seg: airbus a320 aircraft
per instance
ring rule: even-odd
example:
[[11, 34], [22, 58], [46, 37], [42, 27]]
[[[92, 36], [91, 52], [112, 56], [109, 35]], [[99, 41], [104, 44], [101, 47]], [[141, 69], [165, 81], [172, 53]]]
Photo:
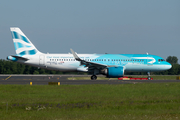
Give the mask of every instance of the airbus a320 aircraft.
[[[167, 70], [171, 68], [171, 64], [167, 62], [162, 58], [158, 56], [154, 55], [144, 54], [78, 54], [76, 53], [71, 49], [72, 54], [46, 54], [42, 53], [36, 49], [36, 48], [32, 43], [20, 29], [16, 27], [11, 27], [13, 28], [10, 28], [12, 35], [16, 53], [16, 55], [12, 55], [7, 57], [7, 59], [13, 61], [28, 65], [29, 65], [46, 69], [61, 71], [76, 71], [87, 72], [90, 74], [92, 74], [91, 78], [92, 80], [96, 80], [98, 74], [102, 74], [109, 78], [118, 78], [123, 76], [125, 71], [126, 72], [149, 72], [147, 73], [158, 71]], [[151, 79], [149, 73], [148, 75], [148, 79]]]

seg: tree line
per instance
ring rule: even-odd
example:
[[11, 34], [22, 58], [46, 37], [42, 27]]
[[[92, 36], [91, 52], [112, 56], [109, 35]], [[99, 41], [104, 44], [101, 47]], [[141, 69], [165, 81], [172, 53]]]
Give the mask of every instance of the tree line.
[[[63, 72], [51, 70], [42, 69], [37, 67], [33, 67], [28, 65], [21, 64], [16, 62], [9, 61], [1, 59], [0, 60], [0, 74], [67, 74], [67, 72]], [[72, 72], [68, 73], [71, 74], [75, 74]]]
[[[40, 68], [34, 67], [27, 65], [22, 64], [15, 62], [5, 60], [1, 59], [0, 60], [0, 74], [83, 74], [85, 73], [69, 72], [63, 72], [51, 70], [42, 69]], [[158, 72], [154, 72], [150, 74], [152, 75], [179, 75], [180, 73], [180, 65], [178, 63], [178, 58], [175, 56], [168, 56], [166, 60], [167, 62], [171, 63], [172, 67], [171, 69], [164, 71]], [[124, 74], [131, 75], [145, 75], [148, 73], [142, 72], [128, 72]]]

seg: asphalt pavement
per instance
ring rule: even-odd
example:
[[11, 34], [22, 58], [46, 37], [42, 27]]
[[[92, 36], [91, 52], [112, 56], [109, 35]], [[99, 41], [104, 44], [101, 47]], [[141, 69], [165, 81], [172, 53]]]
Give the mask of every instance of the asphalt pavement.
[[[83, 80], [83, 77], [85, 76], [78, 76], [78, 77], [82, 77], [82, 80], [68, 80], [69, 77], [75, 77], [77, 76], [71, 75], [0, 75], [0, 84], [17, 84], [24, 85], [32, 83], [32, 85], [48, 85], [50, 81], [51, 82], [59, 82], [59, 85], [67, 84], [69, 85], [73, 85], [90, 84], [128, 84], [145, 83], [156, 83], [173, 82], [180, 82], [180, 80], [117, 80], [119, 79], [115, 80]], [[88, 76], [89, 78], [91, 77], [89, 76]]]

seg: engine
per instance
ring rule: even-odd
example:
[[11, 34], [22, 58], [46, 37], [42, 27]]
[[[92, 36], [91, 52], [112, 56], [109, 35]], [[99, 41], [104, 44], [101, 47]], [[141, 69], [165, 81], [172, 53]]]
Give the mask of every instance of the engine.
[[122, 67], [110, 67], [108, 68], [107, 68], [101, 71], [101, 73], [105, 75], [109, 78], [118, 78], [123, 76], [124, 74], [124, 68]]

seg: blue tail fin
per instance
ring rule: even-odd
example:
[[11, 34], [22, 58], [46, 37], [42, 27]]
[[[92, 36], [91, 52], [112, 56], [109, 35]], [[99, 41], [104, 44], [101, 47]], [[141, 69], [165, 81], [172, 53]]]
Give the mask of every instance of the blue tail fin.
[[19, 28], [15, 27], [11, 27], [10, 29], [11, 31], [13, 40], [16, 53], [18, 56], [30, 55], [34, 55], [40, 53], [36, 48], [26, 36]]

